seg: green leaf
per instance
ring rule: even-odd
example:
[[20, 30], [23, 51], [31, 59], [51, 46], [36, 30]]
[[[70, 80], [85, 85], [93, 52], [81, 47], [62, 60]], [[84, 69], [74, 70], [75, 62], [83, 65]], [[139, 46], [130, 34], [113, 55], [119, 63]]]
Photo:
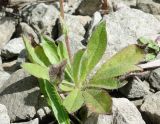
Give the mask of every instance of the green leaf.
[[65, 59], [67, 60], [66, 70], [65, 68], [65, 70], [68, 77], [72, 79], [71, 72], [71, 65], [69, 59], [69, 57], [66, 46], [64, 42], [58, 42], [58, 45], [57, 52], [61, 61]]
[[81, 62], [81, 74], [80, 79], [81, 77], [81, 82], [85, 80], [88, 73], [92, 70], [102, 57], [105, 51], [107, 43], [107, 38], [106, 25], [106, 21], [105, 23], [104, 21], [100, 23], [92, 34], [91, 37], [88, 42], [89, 42], [87, 46], [87, 48], [85, 52], [82, 57]]
[[23, 63], [21, 66], [29, 73], [34, 76], [38, 78], [40, 78], [44, 79], [49, 80], [49, 75], [48, 70], [49, 72], [48, 68], [41, 66], [37, 64], [27, 63]]
[[146, 61], [154, 60], [156, 57], [157, 56], [153, 53], [150, 53], [146, 54], [146, 58], [145, 56]]
[[66, 92], [74, 90], [74, 86], [75, 88], [74, 84], [69, 82], [65, 80], [63, 80], [61, 84], [59, 86], [61, 90]]
[[41, 46], [37, 46], [37, 48], [36, 46], [34, 50], [38, 58], [43, 61], [43, 63], [47, 66], [51, 65], [51, 64], [45, 54], [42, 47]]
[[112, 110], [112, 100], [109, 94], [106, 92], [102, 90], [91, 89], [87, 89], [87, 90], [83, 92], [83, 96], [84, 96], [85, 103], [89, 109], [90, 110], [93, 112], [95, 112], [101, 114], [111, 114]]
[[79, 109], [80, 109], [84, 102], [84, 98], [83, 98], [81, 90], [77, 89], [75, 89], [64, 99], [63, 104], [70, 114], [71, 113], [75, 112]]
[[30, 43], [29, 39], [27, 37], [23, 36], [23, 40], [27, 50], [29, 57], [30, 61], [34, 63], [40, 64], [42, 66], [47, 66], [45, 65], [47, 60], [45, 62], [43, 58], [43, 61], [41, 57], [40, 59], [40, 55], [44, 54], [42, 52], [42, 50], [40, 51], [41, 53], [37, 53]]
[[60, 62], [57, 51], [57, 47], [56, 44], [45, 37], [43, 37], [45, 36], [41, 37], [42, 41], [42, 45], [44, 52], [48, 58], [51, 64], [58, 64]]
[[84, 49], [80, 50], [74, 55], [74, 57], [72, 67], [72, 73], [74, 80], [74, 82], [77, 86], [78, 84], [79, 77], [80, 71], [80, 64], [81, 58], [84, 53]]
[[45, 86], [45, 90], [48, 98], [48, 104], [51, 106], [52, 110], [53, 114], [54, 112], [55, 117], [57, 120], [59, 124], [70, 124], [69, 116], [68, 116], [67, 112], [66, 112], [62, 102], [61, 98], [58, 93], [56, 89], [51, 83], [46, 80]]
[[[142, 70], [141, 68], [135, 65], [136, 64], [141, 61], [144, 57], [144, 53], [140, 48], [135, 45], [131, 45], [119, 52], [115, 55], [109, 60], [104, 64], [101, 67], [92, 78], [90, 81], [90, 84], [96, 84], [103, 81], [103, 85], [105, 80], [107, 86], [109, 82], [107, 82], [108, 79], [123, 75], [124, 74], [125, 74], [132, 71]], [[111, 83], [110, 85], [112, 85]]]
[[102, 88], [106, 89], [110, 89], [110, 90], [119, 88], [123, 85], [115, 78], [106, 78], [108, 77], [105, 78], [101, 79], [103, 78], [96, 80], [90, 80], [89, 84], [88, 85], [89, 87]]

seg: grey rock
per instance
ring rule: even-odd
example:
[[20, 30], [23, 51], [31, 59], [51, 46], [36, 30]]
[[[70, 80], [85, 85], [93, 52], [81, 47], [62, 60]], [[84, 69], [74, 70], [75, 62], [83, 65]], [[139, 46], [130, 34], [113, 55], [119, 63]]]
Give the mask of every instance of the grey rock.
[[12, 73], [18, 70], [19, 68], [18, 63], [17, 65], [17, 60], [12, 60], [14, 61], [5, 62], [2, 64], [3, 70], [9, 73]]
[[150, 75], [149, 79], [150, 81], [149, 82], [153, 88], [157, 89], [155, 90], [160, 90], [160, 68], [156, 68], [158, 69], [153, 70]]
[[46, 34], [50, 36], [52, 36], [52, 33], [54, 29], [53, 29], [59, 16], [59, 12], [56, 8], [55, 6], [51, 5], [47, 5], [43, 3], [39, 3], [41, 4], [34, 4], [25, 8], [22, 10], [22, 14], [24, 17], [24, 21], [27, 21], [28, 24], [32, 25], [32, 27], [34, 27], [39, 33], [44, 32], [44, 34]]
[[27, 122], [15, 123], [10, 123], [13, 124], [39, 124], [39, 122], [38, 118], [35, 119]]
[[144, 120], [143, 120], [141, 115], [140, 113], [134, 104], [127, 99], [123, 98], [113, 98], [112, 115], [101, 115], [93, 116], [91, 115], [88, 120], [86, 120], [85, 124], [145, 124]]
[[20, 35], [23, 34], [27, 34], [25, 33], [30, 34], [32, 34], [33, 37], [36, 42], [38, 43], [39, 41], [37, 34], [35, 32], [27, 23], [21, 22], [20, 25]]
[[26, 62], [27, 55], [27, 51], [25, 49], [21, 51], [17, 59], [16, 63], [17, 67], [20, 67], [21, 64], [25, 62]]
[[[86, 31], [85, 30], [85, 26], [90, 23], [91, 19], [89, 16], [77, 16], [66, 14], [65, 17], [65, 22], [67, 26], [69, 32], [74, 33], [83, 37], [85, 35]], [[60, 30], [61, 32], [61, 28], [62, 28], [60, 24], [59, 27], [59, 32]], [[62, 33], [60, 32], [60, 36]]]
[[40, 91], [38, 86], [38, 82], [37, 79], [31, 76], [22, 69], [20, 69], [11, 75], [11, 76], [1, 88], [0, 91], [0, 103], [5, 104], [5, 105], [7, 108], [9, 116], [10, 116], [11, 122], [26, 120], [31, 120], [36, 114], [36, 110], [38, 106], [38, 100], [40, 95]]
[[83, 0], [76, 11], [77, 11], [78, 14], [83, 15], [88, 15], [92, 16], [96, 11], [100, 10], [101, 4], [101, 0]]
[[7, 79], [9, 79], [10, 75], [10, 74], [4, 71], [0, 71], [0, 89], [2, 87]]
[[137, 0], [137, 8], [145, 12], [150, 13], [155, 15], [159, 15], [160, 13], [160, 3], [159, 3], [154, 0]]
[[0, 123], [3, 124], [10, 124], [10, 119], [7, 112], [7, 109], [4, 105], [0, 104]]
[[128, 83], [123, 87], [118, 90], [122, 93], [122, 94], [128, 98], [141, 98], [149, 94], [150, 94], [150, 93], [149, 89], [150, 91], [149, 83], [148, 83], [144, 81], [145, 82], [141, 81], [138, 77], [134, 79], [132, 79], [134, 80]]
[[160, 109], [159, 111], [160, 105], [160, 92], [158, 92], [150, 96], [149, 94], [149, 96], [145, 98], [144, 102], [141, 107], [140, 109], [143, 114], [144, 118], [148, 124], [159, 124], [160, 122]]
[[[83, 37], [74, 33], [71, 32], [67, 35], [69, 36], [69, 40], [71, 52], [72, 56], [73, 55], [79, 50], [85, 48], [85, 47], [86, 46], [82, 45], [82, 41], [85, 39]], [[57, 41], [64, 41], [65, 39], [64, 40], [64, 35], [63, 35], [56, 40]]]
[[1, 18], [0, 21], [0, 49], [9, 41], [15, 30], [15, 28], [16, 24], [14, 19], [13, 18], [9, 18], [5, 17], [3, 18]]
[[122, 3], [130, 7], [135, 7], [137, 2], [137, 0], [112, 0], [112, 2], [117, 3]]
[[90, 37], [92, 32], [93, 32], [94, 28], [99, 24], [102, 19], [101, 13], [97, 11], [97, 12], [94, 13], [92, 20], [90, 24], [89, 29], [87, 33], [88, 36], [86, 37]]
[[11, 40], [2, 48], [1, 54], [4, 58], [9, 59], [13, 58], [18, 56], [23, 49], [25, 49], [24, 42], [23, 44], [23, 39], [21, 38], [15, 38]]
[[134, 44], [138, 43], [136, 42], [139, 37], [156, 34], [158, 34], [159, 31], [160, 33], [160, 23], [153, 15], [145, 13], [139, 10], [127, 8], [125, 8], [107, 15], [104, 17], [104, 21], [105, 19], [107, 23], [107, 28], [106, 28], [108, 36], [108, 44], [106, 52], [105, 50], [105, 54], [103, 57], [102, 61], [104, 61], [111, 56], [130, 44]]

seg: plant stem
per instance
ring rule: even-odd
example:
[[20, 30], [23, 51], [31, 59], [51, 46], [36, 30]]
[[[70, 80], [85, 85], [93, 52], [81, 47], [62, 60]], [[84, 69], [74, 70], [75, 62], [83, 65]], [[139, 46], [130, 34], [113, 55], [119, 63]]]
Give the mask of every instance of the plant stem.
[[[66, 32], [65, 35], [65, 43], [67, 48], [68, 56], [69, 54], [70, 63], [72, 61], [71, 50], [70, 49], [70, 45], [69, 41], [68, 32]], [[64, 7], [63, 6], [64, 0], [59, 0], [60, 4], [60, 11], [63, 22], [64, 22]]]

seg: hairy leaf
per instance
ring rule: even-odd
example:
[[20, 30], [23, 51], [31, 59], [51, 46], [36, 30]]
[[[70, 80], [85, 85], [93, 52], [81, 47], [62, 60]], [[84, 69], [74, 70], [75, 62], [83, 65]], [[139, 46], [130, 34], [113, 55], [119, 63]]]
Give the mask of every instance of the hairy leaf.
[[75, 89], [64, 99], [63, 104], [70, 114], [71, 113], [75, 112], [79, 109], [80, 109], [84, 102], [84, 98], [83, 98], [81, 90], [77, 89]]
[[44, 60], [44, 57], [43, 59], [39, 56], [43, 54], [43, 53], [42, 49], [41, 52], [38, 48], [38, 52], [39, 51], [42, 53], [37, 53], [33, 47], [32, 46], [29, 40], [26, 36], [23, 36], [23, 40], [27, 50], [29, 57], [30, 61], [34, 63], [40, 64], [42, 66], [46, 66], [46, 64], [48, 64], [47, 60]]
[[53, 114], [54, 112], [55, 117], [57, 120], [59, 124], [70, 124], [70, 122], [67, 112], [66, 112], [62, 102], [61, 98], [58, 93], [56, 89], [51, 83], [46, 80], [45, 86], [45, 90], [48, 98], [48, 102], [52, 109]]
[[75, 88], [74, 83], [71, 83], [65, 80], [63, 80], [62, 83], [60, 83], [59, 87], [61, 90], [66, 92], [74, 90], [74, 86]]
[[97, 80], [90, 80], [90, 81], [88, 85], [90, 87], [100, 88], [109, 89], [116, 89], [121, 87], [122, 85], [121, 84], [117, 79], [113, 78], [109, 78], [105, 77], [107, 78], [101, 78]]
[[[144, 57], [144, 53], [140, 48], [135, 45], [131, 45], [119, 52], [115, 55], [109, 60], [104, 64], [101, 67], [97, 72], [92, 78], [90, 81], [90, 84], [96, 84], [100, 82], [101, 83], [105, 81], [106, 81], [106, 85], [110, 82], [107, 82], [108, 79], [113, 78], [119, 76], [120, 76], [129, 72], [138, 70], [142, 70], [141, 68], [135, 65], [136, 64], [141, 61]], [[112, 85], [111, 83], [110, 85]]]
[[86, 104], [90, 111], [91, 110], [93, 112], [95, 112], [101, 114], [111, 114], [112, 110], [112, 100], [109, 94], [106, 92], [102, 90], [91, 89], [87, 89], [87, 90], [83, 92], [84, 99]]
[[69, 57], [66, 46], [64, 42], [58, 42], [58, 45], [57, 52], [61, 61], [65, 59], [67, 60], [67, 64], [65, 69], [66, 73], [68, 76], [68, 77], [72, 78], [71, 75], [71, 65], [69, 59]]
[[27, 63], [23, 63], [21, 66], [29, 73], [34, 76], [38, 78], [49, 80], [49, 75], [48, 70], [49, 72], [48, 68], [41, 66], [37, 64]]
[[79, 67], [81, 59], [81, 58], [84, 53], [84, 49], [80, 50], [74, 55], [74, 57], [72, 67], [72, 73], [74, 80], [74, 82], [77, 86], [78, 84], [78, 83], [80, 72], [80, 65]]
[[93, 33], [92, 33], [91, 37], [88, 42], [89, 42], [87, 46], [87, 48], [85, 52], [82, 57], [81, 62], [81, 74], [80, 79], [81, 77], [81, 82], [85, 80], [88, 73], [92, 70], [102, 57], [105, 51], [107, 43], [107, 37], [106, 28], [106, 24], [105, 22], [101, 22], [97, 27]]
[[56, 44], [48, 39], [46, 38], [48, 37], [41, 37], [42, 41], [42, 45], [44, 52], [48, 58], [51, 64], [58, 64], [60, 60], [59, 59], [58, 53], [57, 52], [57, 48]]

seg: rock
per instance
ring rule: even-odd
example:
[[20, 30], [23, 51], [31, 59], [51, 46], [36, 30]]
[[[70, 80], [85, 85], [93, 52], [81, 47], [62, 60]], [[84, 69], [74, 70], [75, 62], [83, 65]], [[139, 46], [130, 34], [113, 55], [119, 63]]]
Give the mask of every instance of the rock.
[[134, 104], [127, 99], [123, 98], [113, 98], [112, 101], [113, 99], [112, 113], [114, 114], [110, 115], [97, 115], [96, 117], [91, 115], [87, 121], [85, 121], [85, 124], [145, 124], [144, 120], [142, 118], [140, 113]]
[[18, 56], [23, 49], [25, 49], [24, 42], [23, 44], [23, 39], [21, 38], [15, 38], [11, 40], [2, 48], [1, 55], [6, 59], [11, 59]]
[[34, 38], [34, 39], [38, 44], [39, 42], [39, 40], [37, 34], [35, 32], [27, 23], [21, 22], [20, 25], [19, 29], [20, 27], [19, 31], [20, 29], [19, 33], [20, 32], [19, 36], [20, 35], [28, 33], [26, 34], [32, 34]]
[[156, 68], [158, 69], [153, 70], [150, 75], [149, 79], [150, 81], [149, 82], [151, 86], [157, 90], [160, 90], [160, 68]]
[[41, 4], [31, 5], [29, 6], [24, 8], [22, 11], [22, 14], [24, 18], [24, 21], [33, 26], [39, 33], [44, 32], [44, 34], [46, 34], [50, 36], [54, 35], [52, 34], [54, 29], [53, 29], [59, 16], [59, 11], [52, 5], [47, 5], [43, 3], [39, 3]]
[[160, 13], [160, 3], [156, 2], [158, 1], [152, 0], [137, 0], [137, 8], [145, 12], [150, 13], [155, 15], [159, 15]]
[[98, 10], [100, 10], [101, 4], [101, 0], [83, 0], [80, 4], [77, 10], [76, 11], [77, 14], [83, 15], [87, 15], [91, 16]]
[[160, 110], [159, 112], [160, 104], [160, 92], [158, 92], [154, 94], [150, 96], [150, 95], [147, 97], [146, 98], [140, 109], [143, 114], [144, 118], [146, 121], [147, 122], [149, 122], [146, 124], [160, 124]]
[[[3, 70], [2, 65], [2, 59], [0, 54], [0, 70]], [[0, 53], [1, 55], [1, 50]]]
[[0, 91], [0, 103], [5, 104], [5, 105], [7, 108], [9, 116], [10, 116], [11, 122], [26, 120], [31, 120], [36, 114], [36, 110], [38, 106], [38, 100], [40, 95], [40, 91], [38, 86], [38, 82], [37, 79], [31, 76], [22, 69], [20, 69], [12, 74], [11, 76], [1, 88]]
[[39, 122], [38, 118], [35, 119], [27, 122], [17, 123], [10, 123], [13, 124], [39, 124]]
[[90, 24], [89, 29], [87, 33], [87, 37], [90, 37], [92, 32], [93, 32], [94, 28], [99, 24], [102, 19], [102, 15], [101, 17], [100, 11], [99, 13], [98, 11], [94, 13], [92, 20]]
[[25, 62], [26, 62], [27, 56], [27, 51], [25, 49], [21, 51], [17, 59], [16, 65], [18, 66], [16, 67], [20, 67], [21, 64]]
[[13, 18], [3, 17], [5, 18], [1, 18], [0, 21], [0, 30], [1, 28], [0, 33], [0, 49], [9, 41], [15, 30], [15, 26], [16, 24], [14, 19]]
[[0, 71], [0, 88], [4, 85], [5, 81], [7, 81], [8, 78], [9, 80], [10, 74], [4, 71]]
[[133, 80], [133, 81], [128, 83], [123, 87], [118, 90], [126, 97], [129, 98], [141, 98], [149, 94], [150, 94], [150, 93], [149, 89], [150, 91], [149, 83], [148, 83], [144, 81], [141, 81], [138, 77], [134, 79]]
[[[71, 52], [72, 56], [73, 55], [79, 50], [84, 48], [86, 47], [82, 45], [82, 41], [85, 39], [83, 37], [74, 33], [70, 32], [69, 35], [69, 40]], [[64, 40], [64, 35], [63, 35], [56, 40], [57, 41], [64, 41], [65, 39]]]
[[8, 115], [6, 107], [4, 105], [0, 104], [0, 123], [3, 124], [10, 124], [10, 119]]
[[19, 69], [19, 67], [17, 63], [17, 60], [12, 60], [14, 61], [5, 62], [2, 64], [3, 70], [9, 73], [12, 73]]
[[117, 3], [121, 3], [125, 4], [130, 7], [136, 7], [137, 0], [112, 0], [112, 2]]
[[[85, 30], [85, 26], [90, 23], [91, 19], [89, 16], [77, 16], [66, 14], [65, 17], [65, 22], [67, 26], [69, 33], [74, 33], [78, 35], [83, 37], [85, 35], [86, 31]], [[59, 32], [60, 34], [59, 35], [63, 34], [61, 32], [61, 28], [62, 28], [60, 24], [59, 26]]]
[[104, 56], [103, 57], [102, 61], [104, 61], [111, 56], [116, 53], [121, 49], [129, 45], [130, 44], [134, 44], [138, 43], [136, 42], [139, 37], [156, 34], [158, 34], [159, 31], [160, 33], [160, 23], [153, 15], [145, 13], [139, 10], [127, 8], [123, 9], [120, 9], [120, 10], [107, 15], [104, 17], [104, 21], [105, 19], [107, 23], [107, 28], [108, 40], [108, 44], [107, 49]]

